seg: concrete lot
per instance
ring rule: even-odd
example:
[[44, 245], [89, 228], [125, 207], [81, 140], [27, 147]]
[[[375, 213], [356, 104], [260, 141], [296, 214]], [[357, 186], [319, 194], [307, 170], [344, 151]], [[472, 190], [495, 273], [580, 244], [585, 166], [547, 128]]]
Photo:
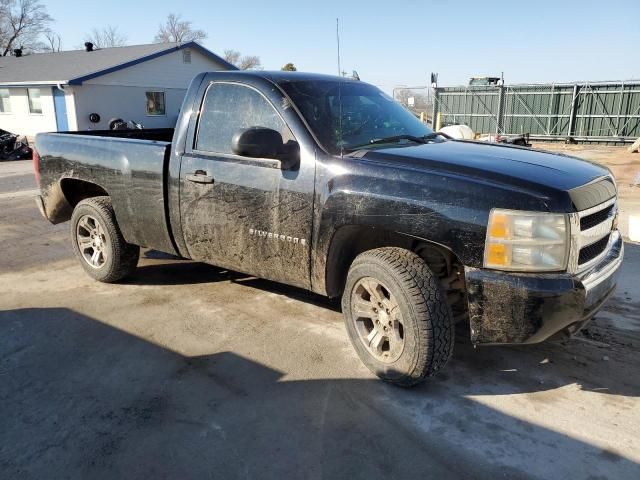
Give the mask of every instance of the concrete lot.
[[86, 276], [72, 255], [66, 224], [53, 226], [41, 218], [30, 196], [34, 185], [30, 162], [0, 163], [0, 478], [279, 478], [433, 478], [640, 479], [640, 281], [640, 246], [628, 243], [619, 288], [605, 310], [582, 335], [564, 344], [473, 349], [463, 335], [458, 336], [454, 357], [446, 371], [418, 389], [402, 390], [379, 382], [360, 363], [347, 340], [339, 310], [325, 299], [301, 291], [193, 262], [143, 258], [135, 277], [119, 285], [101, 285]]

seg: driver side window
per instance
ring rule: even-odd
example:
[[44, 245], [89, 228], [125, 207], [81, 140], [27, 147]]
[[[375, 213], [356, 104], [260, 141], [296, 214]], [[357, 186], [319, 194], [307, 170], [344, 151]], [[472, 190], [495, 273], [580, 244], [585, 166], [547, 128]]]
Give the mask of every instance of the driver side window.
[[231, 147], [233, 136], [238, 130], [251, 127], [262, 127], [272, 129], [280, 133], [285, 144], [294, 138], [292, 133], [272, 105], [257, 91], [252, 88], [238, 84], [222, 83], [212, 83], [206, 92], [199, 120], [197, 140], [195, 146], [196, 150], [227, 154], [233, 154]]

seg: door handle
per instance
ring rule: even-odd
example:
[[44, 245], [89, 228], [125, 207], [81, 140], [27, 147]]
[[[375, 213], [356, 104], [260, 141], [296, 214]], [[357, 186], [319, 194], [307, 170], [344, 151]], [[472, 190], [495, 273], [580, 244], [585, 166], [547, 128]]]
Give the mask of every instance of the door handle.
[[196, 170], [195, 174], [190, 174], [186, 175], [186, 180], [194, 183], [209, 184], [214, 183], [214, 179], [212, 176], [208, 176], [206, 171], [202, 170]]

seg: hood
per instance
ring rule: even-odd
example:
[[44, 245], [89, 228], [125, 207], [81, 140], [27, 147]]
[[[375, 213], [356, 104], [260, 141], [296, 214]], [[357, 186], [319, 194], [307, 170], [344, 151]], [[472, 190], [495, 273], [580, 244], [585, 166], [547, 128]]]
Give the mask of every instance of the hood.
[[446, 172], [531, 189], [539, 188], [566, 191], [570, 191], [600, 178], [610, 176], [609, 170], [596, 164], [569, 156], [524, 148], [478, 142], [458, 141], [446, 141], [406, 147], [400, 147], [372, 150], [363, 155], [365, 159], [403, 164], [412, 167]]

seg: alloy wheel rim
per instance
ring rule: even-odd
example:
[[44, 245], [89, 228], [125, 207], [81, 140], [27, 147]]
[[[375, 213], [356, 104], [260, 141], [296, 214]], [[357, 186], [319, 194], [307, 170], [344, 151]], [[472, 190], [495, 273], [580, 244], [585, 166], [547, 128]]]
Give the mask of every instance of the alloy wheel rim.
[[405, 343], [404, 326], [398, 303], [388, 288], [376, 279], [370, 277], [366, 277], [359, 280], [353, 288], [351, 302], [352, 313], [351, 317], [360, 340], [369, 353], [376, 359], [385, 363], [395, 362], [403, 353]]
[[76, 229], [76, 241], [82, 257], [87, 264], [93, 268], [98, 269], [104, 266], [108, 258], [107, 247], [107, 242], [106, 235], [103, 228], [96, 218], [90, 215], [83, 215], [78, 221]]

